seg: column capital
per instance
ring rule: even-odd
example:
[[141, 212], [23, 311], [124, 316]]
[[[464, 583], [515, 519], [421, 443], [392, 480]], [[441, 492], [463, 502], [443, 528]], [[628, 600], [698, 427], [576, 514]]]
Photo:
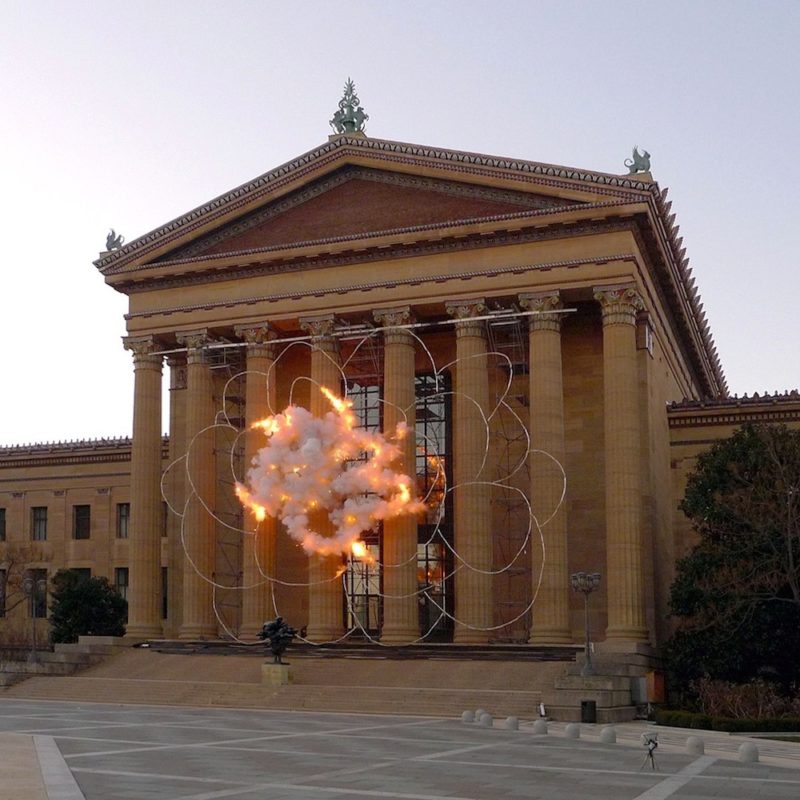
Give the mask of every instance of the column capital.
[[278, 335], [275, 329], [267, 322], [262, 324], [252, 324], [235, 326], [234, 333], [245, 341], [247, 354], [252, 357], [274, 358], [274, 341]]
[[332, 337], [335, 321], [335, 317], [332, 315], [325, 315], [301, 318], [299, 321], [301, 330], [310, 334], [313, 343], [317, 343], [317, 339], [326, 339]]
[[123, 343], [124, 349], [132, 352], [134, 364], [134, 368], [148, 368], [161, 369], [162, 361], [162, 356], [156, 352], [159, 346], [152, 335], [146, 336], [133, 336], [123, 337]]
[[394, 344], [413, 345], [413, 338], [410, 332], [406, 327], [415, 321], [414, 317], [409, 306], [384, 309], [378, 309], [373, 312], [374, 319], [384, 328], [383, 332], [384, 344]]
[[183, 344], [187, 349], [187, 364], [203, 363], [204, 350], [211, 340], [207, 329], [198, 329], [196, 330], [177, 332], [176, 337], [178, 343]]
[[644, 303], [635, 286], [617, 286], [595, 287], [593, 293], [594, 299], [600, 303], [603, 317], [603, 325], [622, 324], [635, 325], [637, 313], [644, 309]]
[[558, 313], [552, 313], [560, 310], [564, 307], [558, 291], [520, 294], [519, 301], [522, 308], [535, 313], [530, 316], [528, 320], [530, 332], [545, 330], [560, 332], [561, 327], [562, 315]]
[[411, 324], [415, 321], [411, 311], [410, 306], [397, 307], [384, 309], [377, 309], [373, 311], [373, 317], [379, 324], [385, 327], [405, 326]]
[[456, 337], [467, 336], [485, 336], [485, 330], [484, 320], [476, 318], [485, 314], [488, 309], [483, 298], [475, 299], [454, 300], [446, 302], [446, 310], [449, 315], [457, 320], [456, 329]]

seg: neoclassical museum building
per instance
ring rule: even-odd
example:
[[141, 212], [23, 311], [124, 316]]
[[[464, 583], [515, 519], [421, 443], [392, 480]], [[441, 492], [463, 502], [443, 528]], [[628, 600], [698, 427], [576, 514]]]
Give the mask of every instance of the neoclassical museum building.
[[[317, 643], [347, 635], [399, 644], [420, 640], [480, 645], [490, 642], [561, 644], [583, 641], [583, 597], [571, 589], [570, 574], [581, 571], [602, 575], [590, 604], [592, 629], [602, 648], [633, 653], [659, 646], [668, 632], [667, 599], [675, 562], [692, 544], [692, 531], [677, 506], [697, 454], [748, 420], [800, 424], [798, 393], [731, 399], [669, 200], [643, 163], [620, 175], [373, 138], [364, 133], [361, 110], [344, 102], [333, 134], [325, 143], [132, 241], [101, 253], [94, 265], [109, 287], [128, 296], [126, 349], [136, 375], [131, 438], [0, 447], [0, 548], [28, 547], [30, 567], [48, 575], [65, 566], [109, 578], [129, 599], [129, 636], [186, 639], [254, 637], [264, 621], [280, 614]], [[425, 509], [391, 518], [363, 531], [358, 552], [309, 553], [274, 516], [259, 520], [234, 493], [267, 436], [252, 424], [289, 406], [303, 406], [318, 418], [333, 410], [321, 387], [349, 398], [358, 426], [392, 435], [401, 420], [409, 426], [397, 462]], [[325, 536], [332, 528], [326, 512], [309, 510], [311, 528]], [[162, 420], [162, 393], [169, 392], [169, 419]]]

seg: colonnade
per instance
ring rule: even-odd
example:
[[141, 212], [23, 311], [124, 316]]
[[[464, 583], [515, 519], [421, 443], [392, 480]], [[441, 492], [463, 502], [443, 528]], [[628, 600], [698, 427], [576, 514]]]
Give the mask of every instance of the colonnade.
[[[639, 397], [635, 324], [643, 303], [633, 286], [597, 287], [593, 293], [602, 310], [604, 406], [608, 640], [647, 642], [642, 566]], [[456, 355], [453, 433], [455, 576], [455, 642], [479, 644], [490, 640], [493, 621], [492, 578], [493, 552], [489, 464], [480, 472], [486, 451], [486, 416], [490, 411], [486, 305], [483, 299], [470, 298], [445, 304], [455, 327]], [[528, 315], [531, 503], [539, 525], [558, 507], [541, 530], [545, 547], [544, 565], [532, 552], [534, 583], [541, 583], [533, 614], [531, 643], [572, 643], [566, 506], [561, 503], [565, 441], [561, 332], [564, 307], [558, 290], [518, 297]], [[205, 506], [213, 509], [215, 491], [214, 440], [207, 430], [214, 420], [212, 381], [207, 359], [208, 331], [181, 332], [177, 340], [186, 347], [186, 362], [170, 360], [171, 370], [186, 369], [185, 389], [181, 413], [170, 416], [186, 429], [170, 435], [185, 448], [192, 443], [187, 470], [197, 496], [185, 507], [186, 546], [182, 565], [180, 638], [214, 637], [217, 632], [209, 578], [214, 572], [215, 522]], [[160, 594], [161, 358], [152, 337], [128, 337], [124, 345], [134, 353], [135, 383], [131, 495], [130, 636], [158, 636], [162, 629], [158, 599]], [[383, 534], [383, 642], [400, 643], [418, 639], [417, 521], [410, 515], [385, 522]], [[391, 432], [402, 418], [414, 429], [415, 341], [408, 327], [414, 320], [411, 307], [376, 310], [375, 320], [384, 330], [383, 418], [385, 431]], [[241, 635], [254, 636], [264, 619], [274, 616], [269, 586], [261, 574], [275, 574], [277, 522], [249, 517], [244, 542], [243, 590]], [[336, 639], [343, 634], [341, 557], [310, 556], [308, 637], [316, 641]], [[263, 379], [275, 360], [275, 331], [266, 323], [235, 328], [246, 347], [246, 426], [275, 407], [275, 381]], [[333, 315], [304, 318], [299, 324], [312, 340], [311, 383], [337, 391], [341, 377]], [[415, 441], [407, 436], [398, 468], [415, 475]], [[311, 390], [311, 413], [321, 415], [330, 408], [321, 393]], [[256, 436], [245, 436], [245, 463], [249, 464], [259, 443]], [[323, 535], [330, 523], [322, 516], [311, 523]]]

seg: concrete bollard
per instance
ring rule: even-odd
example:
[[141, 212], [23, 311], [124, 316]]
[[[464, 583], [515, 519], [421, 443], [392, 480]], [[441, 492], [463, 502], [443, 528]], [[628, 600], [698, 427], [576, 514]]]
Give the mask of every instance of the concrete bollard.
[[466, 710], [461, 714], [461, 719], [463, 723], [473, 723], [475, 719], [474, 712], [470, 710]]
[[753, 763], [759, 761], [759, 751], [757, 746], [751, 742], [743, 742], [738, 749], [738, 760], [745, 763]]
[[548, 732], [548, 724], [546, 720], [538, 719], [533, 722], [533, 732], [536, 734], [542, 734], [546, 735]]
[[576, 739], [580, 738], [580, 725], [576, 723], [571, 723], [566, 726], [564, 732], [565, 737], [568, 738]]
[[685, 746], [686, 753], [692, 755], [703, 755], [705, 751], [704, 740], [697, 736], [691, 736], [687, 738]]
[[600, 735], [600, 741], [603, 743], [616, 743], [616, 734], [615, 727], [607, 726], [602, 728]]
[[475, 723], [479, 723], [481, 718], [483, 714], [488, 713], [482, 708], [478, 708], [475, 712], [474, 717]]
[[489, 728], [493, 727], [493, 718], [491, 714], [484, 712], [481, 716], [479, 720], [479, 725], [482, 727]]
[[515, 730], [513, 731], [519, 730], [519, 719], [515, 716], [508, 716], [505, 722], [506, 729], [511, 730]]

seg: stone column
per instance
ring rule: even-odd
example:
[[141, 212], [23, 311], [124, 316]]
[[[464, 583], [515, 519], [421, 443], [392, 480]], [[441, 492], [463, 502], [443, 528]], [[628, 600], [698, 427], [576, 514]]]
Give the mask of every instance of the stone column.
[[[341, 554], [322, 556], [314, 554], [309, 557], [309, 616], [307, 636], [310, 640], [320, 642], [339, 638], [343, 633], [343, 590], [340, 578], [336, 577], [343, 567]], [[339, 367], [338, 342], [332, 335], [334, 324], [333, 316], [300, 319], [301, 328], [311, 334], [313, 347], [311, 357], [310, 411], [315, 416], [321, 417], [331, 409], [330, 403], [321, 392], [319, 387], [324, 386], [338, 396], [341, 391], [341, 374]], [[333, 527], [326, 512], [319, 511], [310, 515], [311, 528], [324, 536], [333, 534]]]
[[[271, 581], [263, 575], [274, 577], [276, 573], [276, 539], [279, 524], [273, 516], [259, 522], [251, 510], [245, 512], [245, 530], [242, 555], [244, 587], [242, 599], [242, 623], [240, 635], [244, 638], [255, 639], [264, 621], [275, 617], [271, 599]], [[252, 465], [254, 457], [266, 441], [262, 431], [252, 429], [253, 424], [276, 411], [275, 371], [269, 372], [275, 357], [273, 340], [277, 335], [268, 324], [236, 327], [235, 332], [247, 342], [245, 416], [246, 432], [245, 437], [244, 478]]]
[[[487, 342], [485, 321], [474, 319], [487, 311], [483, 299], [447, 303], [447, 312], [456, 319], [457, 352], [454, 433], [454, 544], [458, 559], [479, 570], [491, 570], [493, 562], [493, 545], [491, 535], [490, 486], [470, 482], [487, 480], [488, 462], [482, 475], [477, 475], [486, 452], [487, 438], [485, 423], [478, 407], [487, 415], [489, 407], [489, 385], [487, 363]], [[453, 640], [458, 643], [486, 643], [489, 638], [488, 628], [492, 625], [492, 576], [472, 569], [462, 564], [455, 576], [455, 614], [457, 621]]]
[[[533, 620], [530, 643], [572, 643], [569, 613], [569, 598], [570, 588], [568, 566], [566, 509], [563, 503], [559, 506], [563, 494], [564, 478], [561, 470], [548, 455], [563, 467], [565, 463], [563, 384], [561, 342], [561, 314], [555, 312], [563, 308], [558, 291], [544, 294], [520, 295], [521, 307], [538, 313], [529, 317], [529, 390], [531, 449], [542, 453], [533, 452], [530, 458], [532, 511], [541, 528], [544, 550], [539, 591], [533, 609]], [[535, 524], [531, 532], [532, 574], [535, 592], [540, 573], [537, 563], [542, 555], [538, 530]]]
[[[216, 498], [215, 431], [211, 426], [215, 421], [213, 383], [208, 361], [206, 347], [210, 339], [205, 330], [178, 334], [178, 341], [187, 346], [186, 442], [188, 450], [186, 465], [187, 495], [191, 497], [186, 508], [184, 522], [183, 615], [179, 636], [183, 639], [211, 638], [217, 636], [217, 624], [213, 606], [213, 588], [211, 582], [215, 570], [216, 522], [213, 515]], [[191, 496], [193, 483], [195, 496]]]
[[603, 321], [605, 470], [608, 625], [605, 639], [646, 643], [648, 637], [643, 600], [640, 432], [635, 316], [644, 306], [634, 287], [600, 287], [595, 290], [594, 298], [601, 304]]
[[170, 411], [169, 434], [169, 459], [172, 466], [169, 473], [167, 487], [169, 503], [178, 514], [168, 510], [167, 526], [168, 540], [168, 598], [167, 607], [168, 617], [165, 635], [173, 637], [178, 635], [182, 618], [182, 582], [184, 551], [181, 535], [182, 521], [186, 499], [185, 460], [179, 460], [186, 456], [186, 403], [187, 369], [185, 353], [168, 356], [167, 361], [170, 368]]
[[[408, 435], [399, 443], [404, 453], [395, 467], [415, 479], [416, 469], [415, 407], [415, 339], [408, 330], [396, 326], [406, 325], [412, 322], [410, 309], [407, 307], [375, 311], [374, 316], [378, 323], [388, 329], [383, 332], [384, 346], [383, 428], [387, 438], [392, 436], [399, 422], [407, 421]], [[383, 588], [384, 596], [381, 641], [385, 643], [407, 643], [420, 637], [417, 591], [417, 520], [415, 516], [407, 515], [385, 521], [383, 527]]]
[[160, 487], [162, 438], [161, 429], [161, 406], [162, 356], [156, 353], [157, 346], [152, 336], [126, 338], [123, 345], [133, 353], [135, 375], [133, 427], [131, 465], [130, 581], [128, 593], [129, 608], [128, 637], [156, 637], [161, 635], [162, 625], [160, 610], [161, 564], [161, 532], [162, 504]]

